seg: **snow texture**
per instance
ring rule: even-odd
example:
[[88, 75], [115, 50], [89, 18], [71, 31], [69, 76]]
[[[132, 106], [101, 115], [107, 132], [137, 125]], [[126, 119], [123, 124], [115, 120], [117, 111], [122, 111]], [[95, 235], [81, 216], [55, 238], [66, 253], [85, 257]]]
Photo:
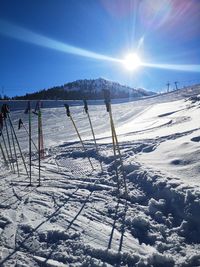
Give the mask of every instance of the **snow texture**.
[[[42, 161], [41, 172], [41, 186], [38, 188], [38, 157], [36, 149], [32, 147], [32, 186], [29, 186], [29, 181], [17, 148], [20, 176], [17, 175], [16, 160], [13, 155], [14, 174], [10, 166], [6, 166], [1, 153], [0, 162], [0, 266], [34, 267], [45, 266], [49, 267], [80, 266], [134, 266], [143, 267], [147, 266], [162, 267], [178, 266], [187, 267], [200, 266], [200, 129], [199, 118], [200, 112], [200, 87], [189, 88], [132, 102], [112, 104], [113, 117], [123, 162], [123, 169], [120, 165], [120, 157], [114, 158], [109, 117], [104, 104], [89, 104], [89, 112], [96, 136], [99, 152], [96, 151], [87, 116], [83, 111], [83, 106], [76, 102], [71, 108], [71, 114], [79, 130], [86, 149], [86, 153], [82, 148], [71, 121], [66, 115], [64, 107], [50, 107], [42, 109], [43, 128], [45, 148], [45, 157]], [[21, 118], [28, 129], [28, 117], [21, 109], [10, 113], [28, 168], [28, 137], [24, 128], [17, 129], [18, 119]], [[32, 121], [33, 139], [37, 145], [37, 117], [33, 115]], [[124, 176], [126, 180], [128, 195], [125, 191]], [[91, 159], [94, 169], [93, 171], [87, 157]], [[7, 143], [5, 127], [3, 133]], [[5, 148], [1, 136], [1, 145]]]

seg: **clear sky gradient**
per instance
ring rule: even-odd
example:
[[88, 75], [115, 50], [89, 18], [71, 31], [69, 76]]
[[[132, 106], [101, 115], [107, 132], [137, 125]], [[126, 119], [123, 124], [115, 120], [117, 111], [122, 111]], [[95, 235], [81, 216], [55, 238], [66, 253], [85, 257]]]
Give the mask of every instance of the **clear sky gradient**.
[[[0, 94], [3, 88], [5, 94], [10, 96], [21, 95], [45, 88], [49, 88], [79, 79], [93, 79], [101, 77], [134, 87], [140, 87], [150, 90], [157, 91], [166, 90], [166, 83], [169, 81], [174, 89], [174, 82], [178, 81], [180, 87], [191, 84], [200, 83], [200, 0], [194, 0], [60, 0], [0, 0]], [[137, 51], [143, 62], [149, 63], [134, 72], [128, 72], [120, 61], [128, 53]], [[160, 65], [166, 67], [160, 69]]]

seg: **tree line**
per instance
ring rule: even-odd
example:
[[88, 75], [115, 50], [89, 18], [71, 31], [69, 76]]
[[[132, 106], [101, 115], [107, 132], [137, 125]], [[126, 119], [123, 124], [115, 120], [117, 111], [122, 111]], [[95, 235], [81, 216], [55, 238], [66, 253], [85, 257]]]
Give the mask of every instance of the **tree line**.
[[[32, 100], [36, 100], [40, 99], [47, 100], [66, 100], [64, 99], [73, 100], [92, 99], [103, 99], [103, 91], [92, 91], [94, 90], [87, 91], [79, 89], [80, 90], [67, 90], [63, 88], [65, 87], [53, 87], [55, 88], [48, 89], [44, 89], [34, 93], [28, 93], [23, 96], [16, 96], [11, 99], [20, 100], [28, 100], [26, 99]], [[129, 97], [129, 93], [128, 92], [120, 91], [114, 91], [116, 92], [111, 92], [111, 97], [114, 98], [124, 98]]]

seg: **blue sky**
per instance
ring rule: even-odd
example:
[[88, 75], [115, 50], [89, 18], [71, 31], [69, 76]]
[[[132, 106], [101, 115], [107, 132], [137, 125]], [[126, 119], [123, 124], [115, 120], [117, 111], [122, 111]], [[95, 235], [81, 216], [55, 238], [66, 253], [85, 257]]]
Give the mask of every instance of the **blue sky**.
[[[179, 81], [179, 87], [200, 82], [200, 0], [194, 0], [114, 0], [20, 0], [0, 0], [0, 86], [4, 88], [4, 93], [10, 96], [19, 95], [62, 84], [79, 79], [91, 79], [101, 77], [135, 87], [142, 87], [148, 90], [159, 91], [167, 89], [165, 84], [169, 81], [174, 89], [174, 81]], [[154, 65], [154, 67], [142, 65], [137, 71], [131, 72], [127, 71], [121, 63], [116, 61], [123, 59], [126, 54], [137, 51], [143, 62]], [[164, 66], [164, 68], [158, 68], [158, 64]]]

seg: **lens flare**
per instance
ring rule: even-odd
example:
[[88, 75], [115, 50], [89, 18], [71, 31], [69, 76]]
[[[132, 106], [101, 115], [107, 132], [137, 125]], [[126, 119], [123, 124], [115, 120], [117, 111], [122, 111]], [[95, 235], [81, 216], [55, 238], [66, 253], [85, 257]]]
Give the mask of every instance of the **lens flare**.
[[131, 70], [135, 70], [141, 66], [146, 67], [172, 70], [177, 71], [196, 72], [200, 72], [200, 65], [188, 65], [172, 64], [150, 63], [141, 61], [137, 54], [129, 54], [125, 59], [121, 59], [101, 54], [91, 51], [70, 45], [39, 34], [21, 27], [2, 20], [0, 20], [0, 33], [9, 37], [25, 42], [55, 50], [66, 53], [84, 57], [98, 60], [107, 61], [123, 64], [127, 69]]

